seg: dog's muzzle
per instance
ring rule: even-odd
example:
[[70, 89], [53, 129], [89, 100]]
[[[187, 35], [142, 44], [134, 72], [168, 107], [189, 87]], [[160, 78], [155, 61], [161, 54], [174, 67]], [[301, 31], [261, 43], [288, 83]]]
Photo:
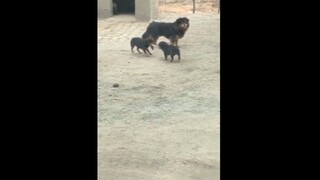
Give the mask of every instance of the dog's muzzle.
[[187, 23], [183, 23], [181, 26], [181, 27], [186, 28], [188, 27], [188, 24]]

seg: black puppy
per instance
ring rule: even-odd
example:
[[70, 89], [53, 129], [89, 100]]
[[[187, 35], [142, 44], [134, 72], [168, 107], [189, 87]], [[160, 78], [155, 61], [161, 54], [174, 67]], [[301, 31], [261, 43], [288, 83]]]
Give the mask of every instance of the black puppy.
[[172, 62], [175, 55], [178, 55], [179, 61], [180, 59], [180, 51], [178, 47], [176, 46], [170, 45], [163, 41], [161, 41], [158, 45], [160, 48], [164, 53], [165, 58], [167, 61], [167, 56], [170, 55], [171, 57], [171, 61], [169, 62]]
[[141, 52], [138, 50], [141, 49], [143, 50], [145, 54], [147, 54], [146, 51], [151, 55], [153, 55], [149, 52], [148, 48], [151, 44], [152, 43], [152, 39], [148, 38], [144, 39], [142, 39], [138, 37], [134, 37], [133, 39], [132, 37], [130, 44], [131, 44], [131, 48], [132, 54], [133, 52], [134, 54], [133, 49], [136, 45], [137, 49], [137, 50], [140, 54]]

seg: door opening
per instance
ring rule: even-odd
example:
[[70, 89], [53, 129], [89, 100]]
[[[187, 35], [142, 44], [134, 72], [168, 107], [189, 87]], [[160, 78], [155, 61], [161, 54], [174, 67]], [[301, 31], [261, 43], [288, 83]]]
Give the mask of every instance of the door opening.
[[135, 14], [135, 0], [113, 0], [113, 13], [114, 15], [123, 14]]

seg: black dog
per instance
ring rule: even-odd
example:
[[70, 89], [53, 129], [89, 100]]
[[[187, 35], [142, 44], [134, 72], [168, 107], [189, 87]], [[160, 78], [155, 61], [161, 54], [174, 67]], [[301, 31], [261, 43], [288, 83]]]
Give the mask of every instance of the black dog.
[[132, 54], [133, 52], [134, 54], [133, 49], [136, 45], [137, 49], [137, 50], [140, 54], [141, 52], [138, 50], [141, 49], [143, 50], [145, 54], [147, 54], [146, 51], [151, 55], [153, 55], [149, 52], [148, 48], [151, 44], [152, 43], [152, 39], [148, 38], [144, 39], [142, 39], [138, 37], [134, 37], [133, 39], [132, 37], [130, 44], [131, 44], [131, 48]]
[[181, 39], [184, 35], [188, 29], [190, 25], [189, 23], [189, 19], [185, 17], [181, 18], [178, 18], [174, 23], [156, 22], [154, 21], [149, 24], [146, 31], [143, 35], [142, 37], [145, 38], [149, 37], [153, 40], [153, 44], [157, 44], [156, 42], [160, 36], [163, 36], [170, 40], [171, 44], [171, 45], [175, 45], [178, 46], [178, 39]]
[[160, 48], [164, 53], [165, 58], [167, 61], [167, 56], [170, 55], [171, 57], [171, 61], [169, 62], [172, 62], [175, 55], [178, 55], [179, 61], [180, 59], [180, 51], [178, 47], [177, 46], [169, 45], [165, 42], [163, 41], [161, 41], [158, 45]]

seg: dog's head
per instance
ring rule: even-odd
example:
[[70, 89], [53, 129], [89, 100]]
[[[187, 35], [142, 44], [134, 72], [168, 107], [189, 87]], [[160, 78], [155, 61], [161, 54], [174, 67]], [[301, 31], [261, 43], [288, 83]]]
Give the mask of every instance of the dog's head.
[[188, 30], [189, 26], [190, 26], [189, 21], [189, 19], [185, 17], [181, 17], [183, 18], [178, 18], [176, 21], [176, 22], [180, 28], [184, 30], [184, 31]]

